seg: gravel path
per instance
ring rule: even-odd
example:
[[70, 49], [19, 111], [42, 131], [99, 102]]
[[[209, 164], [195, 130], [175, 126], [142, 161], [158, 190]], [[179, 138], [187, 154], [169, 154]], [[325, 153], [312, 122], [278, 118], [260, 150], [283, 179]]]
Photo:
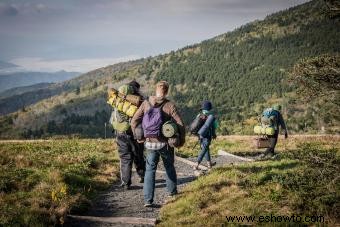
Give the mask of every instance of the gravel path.
[[[131, 190], [124, 190], [119, 187], [119, 182], [112, 186], [109, 190], [98, 197], [89, 211], [80, 215], [98, 217], [130, 217], [153, 218], [157, 218], [159, 214], [160, 209], [165, 202], [167, 197], [165, 177], [165, 173], [156, 173], [156, 186], [154, 202], [155, 206], [151, 208], [145, 208], [143, 198], [143, 184], [139, 183], [138, 184], [139, 178], [135, 172], [133, 172], [132, 182], [132, 186]], [[178, 184], [178, 191], [180, 192], [183, 187], [190, 182], [196, 179], [195, 172], [192, 166], [177, 160], [175, 162], [175, 167], [177, 172]], [[127, 226], [149, 226], [147, 225], [117, 224], [111, 224], [100, 222], [79, 220], [74, 218], [69, 218], [65, 224], [65, 226]], [[217, 162], [217, 166], [239, 162], [240, 160], [222, 156], [215, 156], [211, 159]], [[158, 165], [158, 170], [164, 171], [164, 167], [161, 160]], [[194, 157], [187, 160], [196, 161]]]

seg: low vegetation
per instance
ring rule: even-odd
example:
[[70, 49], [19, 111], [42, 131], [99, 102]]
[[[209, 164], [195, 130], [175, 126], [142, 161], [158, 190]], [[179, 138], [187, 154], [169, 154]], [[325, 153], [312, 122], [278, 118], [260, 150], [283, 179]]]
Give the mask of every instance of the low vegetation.
[[[216, 155], [218, 152], [218, 150], [223, 150], [227, 152], [242, 156], [253, 156], [258, 154], [264, 150], [258, 150], [254, 148], [254, 140], [257, 136], [242, 136], [234, 135], [232, 136], [220, 136], [215, 140], [213, 140], [210, 147], [210, 151], [212, 155]], [[333, 135], [291, 135], [285, 140], [283, 135], [280, 135], [276, 148], [276, 152], [286, 152], [292, 150], [296, 150], [299, 144], [308, 142], [313, 141], [318, 143], [321, 147], [326, 148], [330, 148], [338, 146], [340, 142], [338, 141], [340, 140], [339, 136]], [[196, 145], [198, 138], [196, 137], [187, 137], [185, 145], [181, 148], [177, 150], [179, 154], [186, 157], [197, 156], [200, 148], [199, 144]]]
[[[281, 154], [279, 160], [267, 161], [225, 167], [216, 169], [209, 174], [200, 178], [186, 187], [175, 201], [162, 208], [160, 226], [187, 225], [213, 225], [226, 222], [225, 215], [289, 215], [293, 214], [306, 215], [316, 214], [323, 215], [327, 223], [339, 223], [339, 180], [338, 176], [340, 160], [339, 155], [340, 139], [336, 136], [292, 136], [286, 141], [280, 140], [278, 150]], [[112, 182], [116, 180], [119, 173], [119, 163], [115, 145], [112, 140], [56, 139], [52, 140], [22, 141], [0, 141], [0, 225], [46, 226], [64, 222], [66, 214], [71, 211], [76, 212], [81, 212], [85, 210], [91, 205], [91, 201], [101, 190], [105, 190]], [[215, 155], [219, 149], [240, 155], [251, 156], [259, 152], [252, 147], [252, 136], [229, 136], [218, 138], [212, 145], [212, 154]], [[187, 144], [176, 152], [188, 157], [197, 155], [199, 147], [193, 148], [196, 139], [187, 137]]]
[[[293, 215], [301, 217], [301, 223], [293, 222], [265, 222], [261, 223], [269, 226], [282, 226], [304, 224], [325, 225], [333, 226], [340, 223], [340, 180], [339, 176], [340, 168], [340, 142], [339, 137], [294, 137], [285, 151], [275, 160], [271, 160], [223, 167], [214, 169], [210, 174], [201, 177], [186, 187], [176, 199], [162, 208], [160, 226], [212, 226], [248, 224], [252, 225], [259, 224], [259, 216], [285, 216], [289, 217]], [[239, 152], [240, 143], [232, 143], [226, 139], [221, 143], [216, 143], [215, 148], [225, 143], [227, 151]], [[226, 219], [231, 216], [256, 216], [255, 223], [249, 220], [233, 221]], [[315, 223], [308, 222], [308, 217], [314, 217]], [[238, 141], [245, 140], [241, 136]], [[278, 149], [282, 150], [282, 143]]]
[[112, 181], [116, 180], [119, 169], [119, 161], [112, 140], [94, 140], [62, 139], [61, 140], [39, 141], [14, 141], [0, 142], [0, 226], [41, 226], [52, 225], [64, 222], [65, 215], [72, 209], [81, 211], [89, 206], [90, 200], [99, 190], [103, 190], [109, 186]]

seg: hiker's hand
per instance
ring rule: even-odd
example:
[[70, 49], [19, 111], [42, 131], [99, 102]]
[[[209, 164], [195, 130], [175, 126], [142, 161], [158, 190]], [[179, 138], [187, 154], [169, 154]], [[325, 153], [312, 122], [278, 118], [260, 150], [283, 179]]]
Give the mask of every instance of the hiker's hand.
[[286, 140], [288, 138], [288, 134], [286, 132], [284, 136], [285, 138]]
[[137, 140], [138, 143], [144, 143], [145, 141], [145, 139], [141, 140]]

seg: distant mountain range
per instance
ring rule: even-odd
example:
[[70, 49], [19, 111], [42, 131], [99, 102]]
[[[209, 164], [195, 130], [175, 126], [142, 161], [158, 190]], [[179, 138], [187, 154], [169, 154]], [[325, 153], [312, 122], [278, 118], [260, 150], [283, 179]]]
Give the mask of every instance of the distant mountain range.
[[[323, 0], [314, 0], [303, 4], [268, 16], [263, 20], [254, 21], [232, 31], [202, 42], [166, 54], [113, 65], [98, 69], [61, 83], [53, 84], [38, 90], [14, 95], [1, 100], [0, 107], [0, 115], [8, 114], [0, 118], [0, 138], [37, 138], [58, 135], [79, 135], [85, 137], [104, 137], [103, 129], [109, 118], [111, 109], [106, 102], [107, 88], [111, 86], [117, 87], [132, 79], [137, 79], [141, 84], [143, 93], [147, 95], [152, 94], [156, 81], [167, 80], [171, 86], [169, 98], [176, 103], [187, 125], [197, 113], [203, 100], [211, 100], [220, 121], [219, 134], [251, 134], [253, 126], [257, 123], [257, 117], [263, 109], [275, 103], [283, 104], [283, 113], [290, 132], [302, 133], [300, 132], [317, 133], [323, 127], [327, 133], [340, 133], [338, 113], [339, 106], [331, 106], [326, 103], [319, 105], [300, 101], [295, 92], [295, 87], [287, 84], [287, 77], [294, 65], [302, 59], [326, 54], [335, 55], [340, 53], [340, 18], [330, 15], [329, 9]], [[335, 111], [336, 115], [330, 113]]]
[[20, 72], [0, 75], [0, 92], [9, 89], [17, 87], [33, 85], [33, 84], [44, 83], [53, 83], [60, 82], [71, 79], [79, 75], [81, 73], [76, 72], [72, 72], [61, 71], [53, 73], [41, 72]]
[[54, 83], [39, 83], [37, 84], [32, 85], [17, 87], [13, 88], [0, 92], [0, 100], [6, 98], [13, 96], [15, 96], [23, 94], [29, 92], [33, 92], [38, 90], [41, 89], [47, 88], [53, 84]]
[[19, 67], [19, 66], [8, 62], [2, 61], [0, 61], [0, 70], [3, 69], [12, 68]]

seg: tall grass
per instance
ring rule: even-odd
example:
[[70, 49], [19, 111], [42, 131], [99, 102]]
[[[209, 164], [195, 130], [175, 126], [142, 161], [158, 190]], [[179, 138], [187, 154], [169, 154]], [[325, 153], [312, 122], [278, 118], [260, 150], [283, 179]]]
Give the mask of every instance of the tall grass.
[[109, 186], [110, 182], [116, 179], [119, 171], [117, 155], [112, 140], [64, 140], [59, 140], [28, 142], [0, 142], [0, 225], [42, 226], [51, 225], [64, 222], [65, 215], [72, 209], [86, 209], [96, 192]]

